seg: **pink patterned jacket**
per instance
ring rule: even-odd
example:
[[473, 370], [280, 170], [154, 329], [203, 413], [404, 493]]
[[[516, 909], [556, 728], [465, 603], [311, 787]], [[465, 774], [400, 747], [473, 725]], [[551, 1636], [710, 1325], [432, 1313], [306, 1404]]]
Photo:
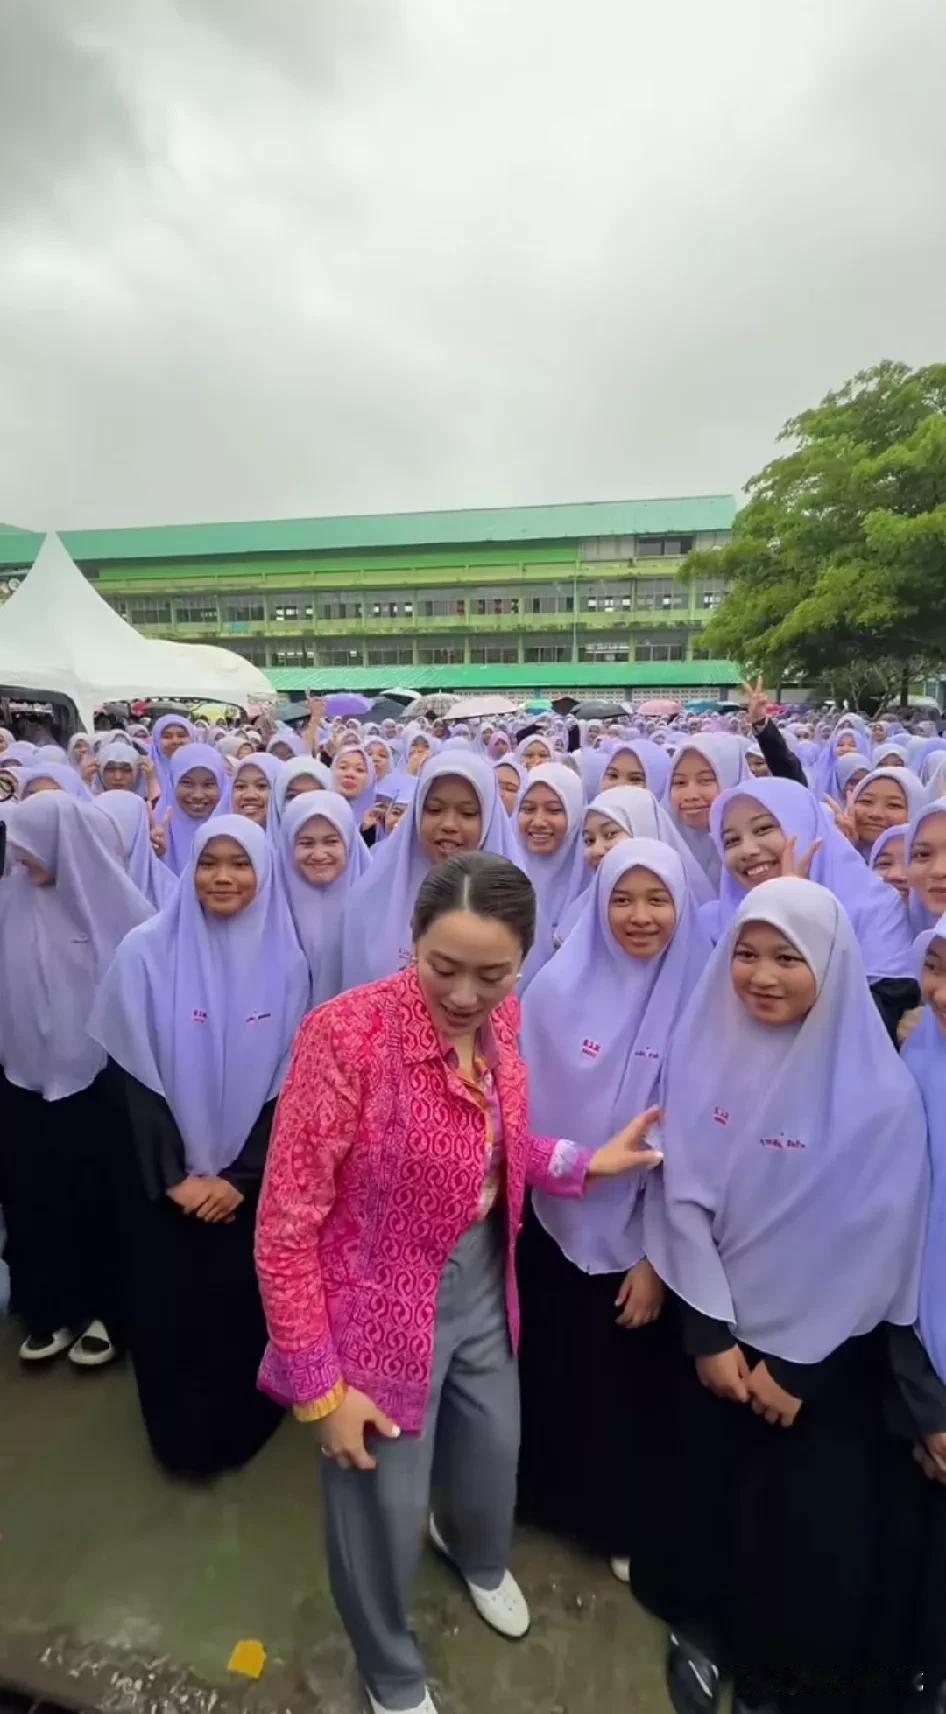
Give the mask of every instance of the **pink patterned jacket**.
[[[454, 1070], [448, 1067], [414, 971], [410, 968], [330, 1001], [303, 1020], [275, 1120], [258, 1216], [255, 1256], [270, 1337], [258, 1380], [262, 1389], [281, 1402], [302, 1404], [321, 1399], [342, 1381], [365, 1392], [403, 1429], [418, 1433], [423, 1423], [432, 1361], [436, 1296], [443, 1267], [460, 1237], [475, 1219], [486, 1166], [483, 1113]], [[498, 1059], [495, 1074], [504, 1132], [507, 1227], [506, 1298], [512, 1344], [518, 1345], [519, 1314], [513, 1257], [527, 1183], [564, 1196], [582, 1194], [589, 1154], [569, 1142], [532, 1136], [527, 1127], [527, 1071], [518, 1053], [519, 1004], [510, 997], [491, 1015]]]

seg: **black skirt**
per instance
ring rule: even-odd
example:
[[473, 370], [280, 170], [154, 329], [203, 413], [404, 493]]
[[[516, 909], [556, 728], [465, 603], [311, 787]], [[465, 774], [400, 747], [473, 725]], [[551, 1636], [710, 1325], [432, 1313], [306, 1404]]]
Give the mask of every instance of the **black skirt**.
[[66, 1326], [80, 1333], [90, 1320], [100, 1317], [117, 1336], [117, 1241], [109, 1192], [109, 1156], [116, 1146], [115, 1127], [122, 1124], [106, 1098], [104, 1074], [83, 1091], [50, 1103], [37, 1092], [27, 1091], [0, 1077], [0, 1195], [7, 1227], [6, 1259], [11, 1272], [11, 1310], [23, 1320], [28, 1333], [50, 1333]]
[[632, 1565], [632, 1589], [638, 1599], [706, 1649], [733, 1679], [748, 1707], [771, 1701], [798, 1714], [888, 1714], [898, 1707], [909, 1675], [903, 1649], [901, 1591], [888, 1557], [896, 1449], [884, 1423], [885, 1339], [880, 1333], [851, 1341], [831, 1359], [830, 1372], [790, 1429], [769, 1426], [746, 1407], [720, 1400], [699, 1384], [692, 1359], [681, 1355], [674, 1383], [674, 1476], [664, 1497], [664, 1552]]
[[522, 1521], [563, 1535], [587, 1550], [604, 1556], [641, 1557], [659, 1533], [659, 1521], [651, 1515], [652, 1469], [662, 1456], [667, 1378], [676, 1347], [674, 1328], [664, 1317], [645, 1329], [629, 1330], [618, 1326], [616, 1300], [623, 1274], [588, 1275], [574, 1265], [548, 1235], [530, 1206], [516, 1257], [522, 1310], [520, 1377], [522, 1400], [522, 1435], [517, 1512]]

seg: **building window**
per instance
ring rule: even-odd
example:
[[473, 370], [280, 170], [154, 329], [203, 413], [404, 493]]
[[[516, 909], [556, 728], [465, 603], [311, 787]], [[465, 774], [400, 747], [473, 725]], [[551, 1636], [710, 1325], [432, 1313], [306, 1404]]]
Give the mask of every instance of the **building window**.
[[514, 664], [518, 662], [518, 646], [504, 641], [477, 642], [470, 647], [470, 663], [483, 665], [494, 664]]
[[634, 652], [634, 660], [640, 662], [657, 662], [680, 661], [686, 659], [686, 641], [679, 639], [643, 641], [635, 643]]
[[703, 578], [696, 581], [696, 603], [698, 608], [705, 611], [710, 611], [718, 607], [724, 598], [727, 591], [727, 584], [725, 579], [719, 578]]
[[615, 613], [629, 611], [632, 605], [632, 582], [621, 582], [590, 584], [581, 589], [580, 602], [581, 610], [594, 613]]
[[360, 644], [352, 640], [337, 642], [320, 641], [318, 649], [318, 665], [342, 667], [362, 666], [362, 648]]
[[704, 648], [694, 647], [692, 651], [692, 657], [694, 661], [701, 661], [708, 660], [712, 658], [710, 651]]
[[574, 608], [574, 597], [572, 593], [567, 593], [557, 585], [537, 586], [525, 590], [522, 597], [522, 609], [525, 614], [571, 613]]
[[626, 638], [612, 638], [586, 642], [579, 645], [578, 654], [579, 661], [628, 662], [628, 643]]
[[369, 615], [373, 618], [386, 618], [413, 617], [413, 600], [401, 598], [397, 600], [380, 600], [372, 601]]
[[635, 539], [631, 536], [603, 536], [584, 540], [579, 545], [579, 558], [584, 562], [630, 560], [633, 556]]
[[362, 621], [362, 601], [354, 595], [344, 592], [315, 596], [315, 616], [320, 619]]
[[194, 597], [189, 600], [178, 600], [175, 604], [175, 622], [180, 623], [214, 625], [219, 625], [219, 616], [216, 602], [206, 597]]
[[131, 597], [127, 602], [125, 617], [133, 624], [143, 623], [148, 624], [162, 623], [170, 625], [172, 617], [170, 600], [145, 597]]
[[552, 662], [567, 661], [572, 658], [570, 646], [566, 644], [552, 643], [527, 644], [524, 650], [524, 661], [529, 662]]
[[419, 598], [418, 603], [418, 611], [421, 617], [463, 617], [465, 613], [465, 603], [463, 598], [446, 596]]
[[420, 664], [440, 665], [461, 664], [464, 659], [464, 652], [462, 644], [421, 644], [418, 651], [418, 660]]
[[520, 611], [520, 600], [518, 595], [507, 588], [497, 588], [493, 590], [479, 589], [470, 598], [469, 611], [472, 616], [518, 615]]
[[262, 622], [265, 616], [264, 605], [262, 599], [236, 598], [231, 598], [224, 601], [223, 606], [223, 616], [226, 621], [247, 622]]
[[368, 643], [366, 661], [367, 666], [394, 665], [413, 665], [413, 649], [411, 643]]
[[676, 578], [656, 577], [636, 580], [636, 611], [670, 611], [684, 609], [688, 606], [689, 593], [687, 587]]
[[272, 655], [272, 666], [277, 667], [285, 667], [306, 666], [312, 664], [312, 653], [303, 640], [300, 639], [281, 643], [274, 648]]
[[312, 599], [301, 596], [288, 597], [284, 596], [276, 596], [269, 599], [269, 617], [278, 622], [298, 623], [303, 620], [312, 621], [314, 608]]
[[693, 549], [695, 537], [691, 534], [678, 536], [660, 535], [637, 536], [637, 558], [674, 557], [682, 557]]

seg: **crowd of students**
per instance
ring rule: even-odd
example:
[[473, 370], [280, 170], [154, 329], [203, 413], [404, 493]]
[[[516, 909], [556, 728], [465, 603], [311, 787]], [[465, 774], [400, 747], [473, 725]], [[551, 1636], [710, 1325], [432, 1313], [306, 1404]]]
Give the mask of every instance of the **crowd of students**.
[[[375, 1709], [433, 1708], [405, 1614], [433, 1445], [480, 1496], [464, 1573], [482, 1617], [507, 1636], [523, 1634], [529, 1612], [502, 1559], [506, 1514], [560, 1533], [601, 1557], [668, 1626], [668, 1689], [677, 1710], [714, 1710], [731, 1675], [741, 1709], [946, 1711], [946, 739], [849, 714], [776, 723], [755, 691], [744, 717], [462, 723], [327, 721], [317, 708], [305, 731], [212, 728], [179, 715], [37, 747], [0, 730], [0, 1067], [0, 1199], [22, 1362], [102, 1367], [127, 1350], [153, 1452], [173, 1474], [203, 1478], [252, 1458], [291, 1407], [321, 1438], [334, 1592]], [[489, 1359], [462, 1386], [443, 1353], [469, 1349], [468, 1309]], [[459, 1399], [504, 1430], [471, 1457]], [[516, 1289], [521, 1309], [521, 1447], [515, 1398]], [[349, 1436], [353, 1397], [370, 1402]]]

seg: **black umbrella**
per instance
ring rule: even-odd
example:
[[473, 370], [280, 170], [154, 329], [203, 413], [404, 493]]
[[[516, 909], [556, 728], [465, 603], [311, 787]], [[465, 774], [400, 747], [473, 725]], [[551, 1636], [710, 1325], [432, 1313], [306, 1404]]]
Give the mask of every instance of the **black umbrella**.
[[575, 718], [582, 719], [621, 719], [626, 718], [627, 711], [621, 704], [599, 700], [586, 700], [574, 707], [572, 713]]

